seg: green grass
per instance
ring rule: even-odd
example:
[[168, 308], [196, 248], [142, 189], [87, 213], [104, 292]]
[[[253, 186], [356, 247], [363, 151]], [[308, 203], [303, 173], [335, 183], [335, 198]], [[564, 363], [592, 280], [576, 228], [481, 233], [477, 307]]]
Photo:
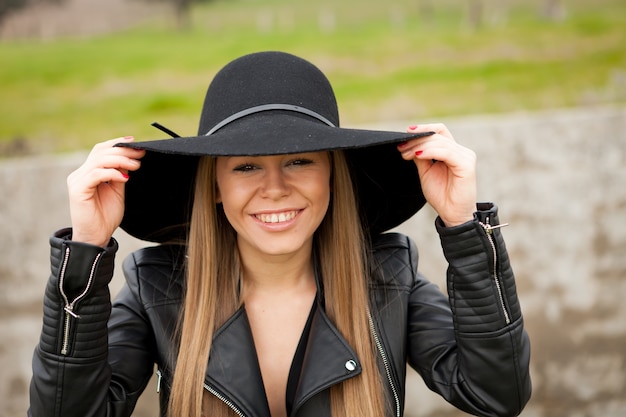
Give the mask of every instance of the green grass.
[[[155, 119], [182, 134], [194, 134], [206, 86], [216, 71], [228, 61], [247, 52], [274, 49], [295, 53], [313, 61], [327, 73], [336, 90], [344, 126], [390, 120], [423, 121], [445, 116], [534, 110], [550, 108], [626, 102], [626, 4], [622, 0], [568, 1], [567, 18], [557, 23], [538, 16], [539, 1], [511, 1], [506, 21], [485, 24], [474, 31], [467, 26], [463, 2], [448, 0], [431, 1], [401, 0], [394, 2], [359, 0], [300, 2], [284, 0], [225, 0], [195, 7], [192, 30], [178, 32], [167, 22], [153, 22], [124, 32], [87, 39], [61, 39], [47, 42], [17, 41], [0, 43], [0, 145], [22, 140], [31, 149], [55, 152], [86, 148], [101, 140], [130, 134], [144, 140], [163, 136], [148, 125]], [[419, 9], [419, 4], [431, 4], [430, 12]], [[330, 29], [319, 21], [332, 22]]]

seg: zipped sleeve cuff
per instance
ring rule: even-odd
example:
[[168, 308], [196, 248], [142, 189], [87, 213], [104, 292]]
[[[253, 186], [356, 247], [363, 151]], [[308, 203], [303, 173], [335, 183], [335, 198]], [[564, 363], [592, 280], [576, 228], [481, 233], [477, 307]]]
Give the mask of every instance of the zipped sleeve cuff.
[[112, 278], [115, 254], [118, 247], [117, 243], [113, 238], [105, 248], [79, 242], [71, 242], [71, 229], [63, 229], [58, 231], [50, 238], [51, 274], [45, 290], [43, 310], [43, 325], [39, 349], [49, 353], [80, 357], [100, 355], [106, 352], [107, 338], [106, 323], [110, 314], [111, 306], [108, 285]]
[[[71, 229], [62, 229], [54, 234], [51, 238], [51, 252], [52, 268], [56, 268], [57, 274], [52, 273], [58, 277], [63, 272], [63, 289], [70, 301], [80, 295], [87, 286], [90, 277], [95, 278], [93, 287], [99, 287], [108, 285], [113, 274], [114, 256], [118, 248], [116, 240], [112, 238], [106, 248], [80, 242], [71, 241]], [[56, 252], [55, 247], [61, 248]]]
[[435, 224], [437, 231], [440, 236], [452, 236], [469, 228], [473, 228], [476, 224], [480, 225], [480, 223], [486, 224], [488, 223], [494, 226], [499, 224], [498, 208], [493, 202], [481, 202], [476, 204], [476, 210], [474, 213], [474, 219], [460, 225], [449, 227], [446, 226], [441, 218], [437, 217]]
[[514, 278], [505, 244], [499, 227], [493, 227], [500, 225], [496, 206], [491, 203], [479, 203], [473, 220], [454, 227], [445, 227], [440, 218], [435, 221], [445, 257], [449, 264], [448, 271], [448, 293], [452, 310], [456, 317], [455, 323], [459, 331], [470, 333], [496, 331], [515, 322], [521, 315]]

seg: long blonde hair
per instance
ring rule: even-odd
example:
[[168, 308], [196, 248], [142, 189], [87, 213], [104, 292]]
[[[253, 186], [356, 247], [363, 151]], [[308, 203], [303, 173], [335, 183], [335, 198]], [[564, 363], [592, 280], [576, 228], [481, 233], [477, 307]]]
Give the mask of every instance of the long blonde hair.
[[[215, 158], [201, 158], [198, 170], [188, 245], [188, 260], [186, 294], [180, 330], [180, 345], [170, 398], [168, 413], [171, 417], [186, 416], [199, 417], [203, 415], [214, 417], [234, 415], [232, 411], [218, 399], [204, 390], [204, 378], [213, 334], [241, 305], [238, 280], [239, 276], [235, 233], [216, 201]], [[332, 416], [384, 416], [385, 401], [368, 319], [368, 291], [369, 269], [367, 265], [366, 248], [349, 171], [342, 152], [331, 152], [333, 169], [331, 206], [315, 235], [315, 247], [323, 261], [320, 266], [324, 291], [326, 313], [356, 352], [363, 369], [362, 374], [333, 386], [330, 392]]]

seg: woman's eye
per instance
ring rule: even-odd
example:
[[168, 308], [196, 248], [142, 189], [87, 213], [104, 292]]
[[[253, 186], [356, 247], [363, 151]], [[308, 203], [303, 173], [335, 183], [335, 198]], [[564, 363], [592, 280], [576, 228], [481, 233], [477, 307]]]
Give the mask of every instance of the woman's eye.
[[243, 172], [248, 172], [254, 170], [256, 167], [254, 165], [246, 163], [238, 165], [234, 169], [234, 171]]
[[313, 163], [313, 161], [309, 159], [294, 159], [296, 160], [289, 161], [288, 165], [292, 165], [299, 166], [307, 165]]

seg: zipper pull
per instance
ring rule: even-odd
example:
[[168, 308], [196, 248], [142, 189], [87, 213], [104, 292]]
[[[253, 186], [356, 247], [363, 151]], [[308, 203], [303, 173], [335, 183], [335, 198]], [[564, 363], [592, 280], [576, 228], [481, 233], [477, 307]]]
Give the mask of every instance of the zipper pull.
[[492, 234], [494, 229], [496, 229], [504, 227], [509, 226], [509, 223], [503, 223], [496, 225], [491, 225], [489, 222], [489, 218], [486, 218], [486, 223], [479, 222], [479, 223], [483, 228], [487, 234]]
[[160, 370], [158, 368], [156, 372], [157, 378], [157, 380], [156, 393], [160, 393], [161, 388], [162, 374]]
[[81, 316], [73, 312], [73, 305], [71, 304], [64, 306], [64, 311], [68, 314], [75, 318], [75, 319], [79, 319], [80, 317]]

